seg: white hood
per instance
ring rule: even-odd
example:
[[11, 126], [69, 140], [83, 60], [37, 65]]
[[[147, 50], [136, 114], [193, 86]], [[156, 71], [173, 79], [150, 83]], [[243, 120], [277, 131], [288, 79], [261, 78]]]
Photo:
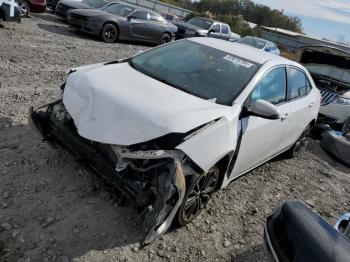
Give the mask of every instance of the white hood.
[[232, 107], [217, 104], [191, 95], [156, 80], [141, 73], [130, 67], [128, 62], [108, 65], [95, 65], [79, 68], [68, 76], [63, 97], [63, 101], [75, 124], [80, 135], [90, 140], [109, 144], [130, 145], [150, 140], [171, 133], [184, 133], [210, 121], [232, 113]]

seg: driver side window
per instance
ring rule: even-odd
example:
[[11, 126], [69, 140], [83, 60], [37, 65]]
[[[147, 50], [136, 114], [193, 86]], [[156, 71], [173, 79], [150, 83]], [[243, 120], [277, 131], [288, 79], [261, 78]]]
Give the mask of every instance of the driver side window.
[[265, 100], [275, 105], [279, 104], [286, 101], [286, 71], [285, 67], [281, 67], [272, 70], [266, 74], [263, 78], [257, 85], [251, 95], [250, 102], [254, 102], [259, 99]]

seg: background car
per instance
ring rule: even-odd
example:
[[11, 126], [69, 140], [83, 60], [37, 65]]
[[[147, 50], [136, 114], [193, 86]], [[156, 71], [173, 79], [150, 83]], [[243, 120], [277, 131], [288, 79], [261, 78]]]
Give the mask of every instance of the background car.
[[350, 213], [342, 215], [334, 227], [327, 223], [325, 220], [315, 213], [308, 207], [294, 200], [291, 200], [284, 203], [272, 212], [268, 217], [265, 225], [264, 236], [265, 243], [275, 262], [283, 261], [290, 262], [317, 262], [321, 261], [334, 262], [343, 262], [350, 261]]
[[310, 125], [316, 121], [320, 100], [320, 94], [306, 69], [297, 63], [248, 46], [212, 38], [201, 37], [181, 40], [154, 48], [130, 58], [71, 69], [63, 88], [63, 98], [37, 110], [30, 109], [30, 122], [46, 137], [57, 140], [79, 155], [115, 185], [128, 197], [132, 198], [145, 218], [145, 243], [149, 243], [166, 231], [173, 222], [182, 225], [189, 223], [204, 209], [214, 191], [227, 186], [232, 181], [283, 152], [293, 156], [300, 150]]
[[297, 61], [304, 65], [308, 69], [321, 93], [322, 97], [321, 107], [320, 108], [319, 121], [330, 125], [337, 130], [350, 130], [350, 58], [350, 52], [329, 46], [305, 46], [297, 50]]
[[[57, 5], [60, 0], [46, 0], [47, 7], [51, 8], [54, 12], [55, 10]], [[82, 0], [76, 0], [74, 1], [80, 2], [84, 1]]]
[[173, 22], [178, 27], [178, 31], [176, 33], [176, 39], [181, 39], [189, 37], [208, 36], [225, 40], [231, 41], [235, 41], [240, 38], [240, 35], [231, 32], [229, 25], [212, 19], [200, 17], [194, 17], [185, 22]]
[[101, 8], [105, 5], [109, 3], [111, 1], [105, 0], [85, 0], [81, 1], [71, 0], [60, 0], [56, 6], [55, 10], [55, 14], [61, 18], [66, 19], [70, 11], [76, 9], [96, 9]]
[[246, 36], [237, 41], [239, 42], [239, 43], [248, 45], [277, 55], [280, 55], [280, 51], [277, 47], [275, 43], [272, 42], [261, 38], [249, 36]]
[[18, 5], [17, 2], [14, 2], [14, 12], [15, 13], [11, 14], [11, 7], [8, 3], [4, 3], [4, 1], [0, 6], [0, 22], [3, 21], [7, 22], [20, 21], [20, 10]]
[[20, 9], [21, 17], [27, 17], [29, 16], [31, 12], [36, 13], [41, 13], [45, 12], [46, 8], [46, 0], [19, 0], [17, 1]]
[[167, 12], [161, 11], [160, 14], [163, 18], [169, 22], [175, 22], [179, 21], [179, 17], [173, 14]]
[[149, 10], [136, 6], [124, 3], [114, 2], [105, 6], [101, 9], [80, 9], [71, 11], [69, 22], [71, 26], [79, 30], [96, 36], [100, 36], [103, 41], [108, 43], [112, 43], [118, 40], [128, 40], [146, 42], [158, 44], [168, 43], [174, 39], [174, 35], [177, 30], [176, 26], [166, 21], [161, 15]]

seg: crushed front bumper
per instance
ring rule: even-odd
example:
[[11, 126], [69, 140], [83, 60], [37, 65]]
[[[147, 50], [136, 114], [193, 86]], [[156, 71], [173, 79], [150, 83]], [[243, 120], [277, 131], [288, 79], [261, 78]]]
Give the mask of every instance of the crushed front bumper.
[[[118, 150], [113, 149], [114, 146], [98, 143], [84, 138], [79, 135], [76, 130], [72, 119], [60, 118], [54, 108], [59, 106], [64, 107], [61, 100], [40, 108], [37, 110], [29, 109], [28, 121], [30, 126], [41, 136], [47, 141], [53, 143], [61, 145], [73, 152], [76, 156], [104, 178], [124, 195], [135, 203], [137, 208], [144, 216], [144, 237], [141, 242], [142, 246], [150, 243], [168, 230], [184, 198], [186, 188], [184, 175], [182, 171], [181, 162], [177, 155], [162, 151], [147, 153], [147, 151], [137, 151], [131, 152], [126, 149]], [[141, 165], [147, 163], [147, 167]]]

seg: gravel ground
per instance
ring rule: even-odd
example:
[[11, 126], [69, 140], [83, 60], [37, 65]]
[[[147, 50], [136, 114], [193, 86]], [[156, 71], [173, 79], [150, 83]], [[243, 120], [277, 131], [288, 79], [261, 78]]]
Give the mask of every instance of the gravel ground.
[[28, 19], [23, 19], [21, 24], [4, 24], [0, 29], [0, 253], [0, 261], [189, 261], [267, 261], [268, 257], [263, 244], [263, 224], [268, 213], [287, 199], [297, 199], [309, 205], [329, 222], [334, 223], [343, 212], [350, 210], [350, 170], [337, 162], [322, 151], [317, 141], [309, 140], [307, 148], [299, 157], [289, 160], [280, 157], [266, 164], [233, 183], [226, 189], [216, 193], [205, 211], [192, 223], [185, 227], [172, 230], [147, 248], [139, 250], [138, 242], [141, 238], [140, 222], [130, 203], [121, 201], [119, 196], [107, 189], [105, 184], [74, 160], [72, 155], [61, 149], [56, 149], [41, 141], [27, 126], [26, 112], [29, 105], [40, 105], [52, 101], [60, 95], [59, 86], [65, 79], [65, 74], [70, 67], [122, 58], [150, 47], [131, 43], [105, 44], [96, 39], [74, 32], [50, 14], [40, 14]]

